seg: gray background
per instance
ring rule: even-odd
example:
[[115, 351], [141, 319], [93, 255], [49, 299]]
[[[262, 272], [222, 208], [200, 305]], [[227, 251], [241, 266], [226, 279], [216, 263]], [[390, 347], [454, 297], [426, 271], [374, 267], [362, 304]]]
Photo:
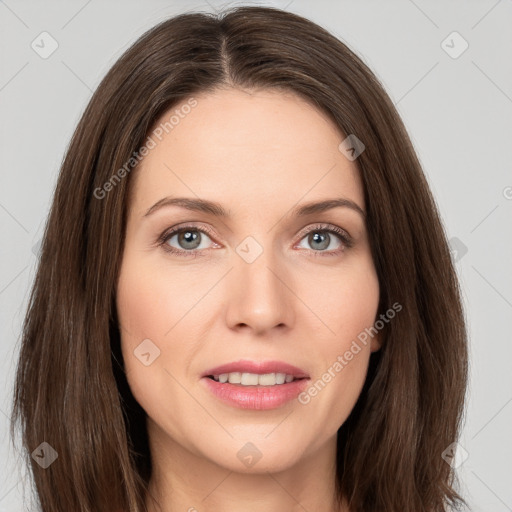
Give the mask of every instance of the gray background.
[[[463, 291], [471, 344], [471, 381], [465, 426], [456, 457], [462, 493], [475, 511], [512, 512], [512, 444], [510, 436], [512, 421], [511, 349], [508, 322], [512, 317], [512, 245], [510, 223], [512, 208], [512, 57], [512, 0], [452, 1], [401, 0], [389, 1], [324, 1], [285, 0], [263, 3], [301, 14], [327, 28], [363, 58], [384, 84], [404, 120], [436, 197], [454, 252]], [[0, 107], [1, 114], [0, 269], [0, 511], [18, 511], [30, 505], [26, 473], [18, 469], [8, 435], [8, 421], [15, 364], [19, 348], [20, 329], [35, 268], [37, 248], [57, 177], [58, 169], [73, 130], [95, 87], [122, 52], [141, 34], [161, 20], [178, 13], [196, 9], [212, 12], [227, 4], [219, 2], [141, 1], [28, 1], [0, 0], [0, 44], [1, 52]], [[45, 60], [31, 47], [33, 41], [48, 50], [52, 44], [45, 31], [59, 44], [57, 50]], [[469, 47], [460, 54], [466, 40]]]

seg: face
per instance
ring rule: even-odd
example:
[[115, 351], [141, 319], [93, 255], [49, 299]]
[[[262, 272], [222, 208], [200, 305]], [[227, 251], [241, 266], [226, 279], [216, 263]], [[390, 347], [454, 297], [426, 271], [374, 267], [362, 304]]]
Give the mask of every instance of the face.
[[[298, 464], [335, 445], [336, 433], [355, 405], [365, 380], [370, 354], [379, 348], [379, 335], [362, 335], [376, 321], [379, 287], [364, 220], [364, 192], [355, 162], [350, 160], [337, 148], [345, 137], [326, 116], [295, 94], [272, 91], [242, 91], [229, 89], [195, 96], [194, 100], [178, 105], [160, 119], [164, 123], [178, 110], [172, 123], [153, 131], [151, 148], [132, 177], [125, 245], [117, 291], [117, 305], [125, 366], [132, 393], [148, 415], [148, 432], [154, 443], [176, 457], [185, 452], [205, 462], [240, 472], [280, 471]], [[302, 208], [330, 200], [340, 201], [332, 208]], [[199, 209], [198, 200], [217, 203], [204, 205]]]

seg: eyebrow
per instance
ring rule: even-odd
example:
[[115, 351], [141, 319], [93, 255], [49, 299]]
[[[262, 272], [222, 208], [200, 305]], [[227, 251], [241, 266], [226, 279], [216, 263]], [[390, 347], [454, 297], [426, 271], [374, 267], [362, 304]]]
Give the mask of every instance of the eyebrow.
[[[221, 204], [216, 202], [197, 198], [173, 197], [165, 197], [157, 202], [147, 210], [143, 217], [147, 217], [156, 211], [164, 207], [173, 206], [177, 206], [192, 211], [201, 212], [224, 218], [231, 216], [231, 210], [225, 210]], [[345, 207], [353, 210], [360, 214], [365, 219], [366, 215], [362, 208], [353, 201], [345, 198], [336, 198], [315, 202], [309, 202], [292, 209], [291, 214], [293, 216], [301, 217], [322, 212], [339, 207]]]

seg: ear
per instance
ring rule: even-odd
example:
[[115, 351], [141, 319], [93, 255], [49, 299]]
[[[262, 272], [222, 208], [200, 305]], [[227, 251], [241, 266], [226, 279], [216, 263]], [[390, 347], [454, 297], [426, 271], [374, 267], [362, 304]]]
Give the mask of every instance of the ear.
[[382, 341], [383, 333], [381, 329], [376, 335], [372, 337], [371, 344], [370, 346], [371, 352], [374, 352], [379, 351], [382, 345]]

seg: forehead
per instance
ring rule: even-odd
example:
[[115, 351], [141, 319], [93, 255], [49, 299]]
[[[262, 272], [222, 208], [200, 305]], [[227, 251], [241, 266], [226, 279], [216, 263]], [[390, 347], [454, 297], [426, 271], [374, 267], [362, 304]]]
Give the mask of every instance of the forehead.
[[155, 145], [144, 158], [136, 172], [134, 188], [136, 202], [156, 201], [165, 195], [194, 195], [225, 203], [231, 201], [238, 204], [244, 200], [246, 204], [276, 201], [298, 202], [302, 197], [309, 200], [326, 196], [340, 195], [350, 198], [364, 208], [363, 192], [356, 164], [345, 157], [337, 148], [345, 136], [327, 115], [296, 94], [273, 90], [250, 90], [227, 89], [194, 96], [171, 108], [155, 124], [151, 136]]

